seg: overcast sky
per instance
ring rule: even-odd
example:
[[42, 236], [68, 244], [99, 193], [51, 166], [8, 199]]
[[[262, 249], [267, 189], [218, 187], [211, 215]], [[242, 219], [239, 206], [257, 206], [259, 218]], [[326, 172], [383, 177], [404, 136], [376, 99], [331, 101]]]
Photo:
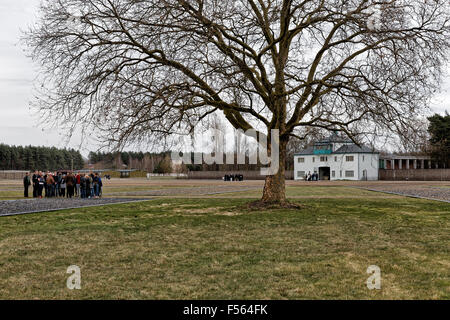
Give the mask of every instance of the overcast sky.
[[[33, 24], [37, 16], [37, 8], [40, 0], [0, 0], [0, 106], [1, 110], [0, 135], [0, 143], [20, 145], [40, 145], [66, 147], [65, 140], [58, 132], [48, 131], [39, 125], [38, 116], [29, 110], [29, 103], [32, 99], [33, 81], [38, 71], [32, 64], [23, 51], [24, 47], [20, 42], [21, 31]], [[432, 109], [436, 112], [443, 114], [445, 110], [450, 110], [450, 76], [447, 76], [443, 84], [442, 92], [433, 99]], [[69, 143], [69, 147], [79, 148], [80, 144], [80, 138], [77, 134]], [[87, 154], [89, 149], [95, 151], [96, 146], [89, 142], [84, 144], [83, 154]]]

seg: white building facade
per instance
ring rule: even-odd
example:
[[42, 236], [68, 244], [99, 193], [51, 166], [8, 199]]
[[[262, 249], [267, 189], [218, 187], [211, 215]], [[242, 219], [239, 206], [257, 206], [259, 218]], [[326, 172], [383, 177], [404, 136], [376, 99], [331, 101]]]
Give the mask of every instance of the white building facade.
[[295, 180], [304, 180], [307, 175], [315, 173], [319, 174], [319, 180], [328, 180], [335, 181], [339, 180], [368, 181], [374, 181], [379, 179], [380, 154], [377, 152], [365, 146], [359, 146], [350, 141], [339, 138], [335, 133], [330, 138], [320, 141], [303, 151], [294, 155]]

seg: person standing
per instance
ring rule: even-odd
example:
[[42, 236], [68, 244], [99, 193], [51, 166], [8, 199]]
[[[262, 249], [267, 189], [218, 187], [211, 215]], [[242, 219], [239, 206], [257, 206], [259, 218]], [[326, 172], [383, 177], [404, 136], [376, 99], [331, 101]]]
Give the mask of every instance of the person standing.
[[39, 182], [38, 180], [39, 176], [38, 171], [35, 171], [35, 172], [32, 177], [33, 189], [33, 198], [37, 198], [38, 196]]
[[44, 183], [45, 198], [46, 197], [48, 197], [47, 181], [48, 172], [47, 173], [43, 173]]
[[31, 184], [31, 181], [29, 173], [27, 172], [25, 177], [23, 178], [24, 192], [24, 197], [27, 198], [29, 197], [29, 188]]
[[89, 193], [91, 198], [93, 198], [95, 196], [94, 191], [94, 185], [93, 183], [94, 175], [92, 172], [89, 176], [90, 187], [90, 191]]
[[53, 175], [54, 182], [52, 187], [52, 191], [53, 197], [57, 197], [57, 175], [56, 171]]
[[94, 198], [98, 198], [99, 196], [99, 177], [97, 173], [95, 173], [93, 180], [94, 194]]
[[85, 190], [86, 194], [86, 198], [91, 198], [92, 194], [91, 196], [91, 179], [89, 175], [86, 175], [85, 178], [86, 192]]
[[64, 198], [66, 193], [66, 176], [64, 175], [62, 175], [60, 185], [60, 197]]
[[38, 195], [37, 193], [38, 198], [42, 199], [43, 195], [43, 193], [45, 182], [44, 176], [42, 172], [39, 173], [38, 182]]
[[81, 197], [81, 176], [78, 172], [75, 177], [76, 185], [75, 191], [75, 195], [78, 197]]
[[97, 196], [102, 197], [102, 192], [103, 184], [100, 174], [98, 177], [99, 182], [98, 180], [99, 195]]
[[87, 198], [86, 197], [86, 180], [85, 176], [81, 176], [80, 179], [80, 197], [83, 199]]
[[62, 173], [60, 172], [58, 172], [56, 178], [55, 177], [56, 187], [56, 197], [60, 197], [61, 195], [61, 189]]
[[51, 173], [47, 173], [46, 182], [46, 197], [51, 198], [53, 197], [53, 192], [54, 184], [55, 182], [52, 174]]
[[70, 173], [66, 176], [67, 192], [67, 196], [68, 198], [72, 198], [74, 196], [75, 180], [75, 179], [72, 173]]

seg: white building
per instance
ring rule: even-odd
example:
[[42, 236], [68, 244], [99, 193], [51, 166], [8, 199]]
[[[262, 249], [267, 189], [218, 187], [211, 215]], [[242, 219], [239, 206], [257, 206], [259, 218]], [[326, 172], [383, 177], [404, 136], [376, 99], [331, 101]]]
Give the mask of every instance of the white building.
[[315, 173], [319, 173], [319, 180], [378, 180], [379, 176], [380, 154], [377, 152], [365, 146], [359, 146], [348, 140], [343, 139], [334, 134], [327, 139], [320, 141], [303, 151], [294, 155], [295, 171], [295, 180], [304, 180], [306, 175]]

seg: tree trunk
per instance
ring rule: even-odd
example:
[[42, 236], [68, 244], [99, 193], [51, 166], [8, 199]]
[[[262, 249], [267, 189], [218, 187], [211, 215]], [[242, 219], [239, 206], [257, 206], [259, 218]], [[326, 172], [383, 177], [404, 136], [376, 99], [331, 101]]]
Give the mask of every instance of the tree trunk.
[[267, 176], [265, 180], [265, 185], [261, 202], [269, 204], [282, 205], [286, 204], [285, 175], [286, 152], [287, 146], [287, 141], [280, 140], [280, 150], [279, 169], [277, 175]]

